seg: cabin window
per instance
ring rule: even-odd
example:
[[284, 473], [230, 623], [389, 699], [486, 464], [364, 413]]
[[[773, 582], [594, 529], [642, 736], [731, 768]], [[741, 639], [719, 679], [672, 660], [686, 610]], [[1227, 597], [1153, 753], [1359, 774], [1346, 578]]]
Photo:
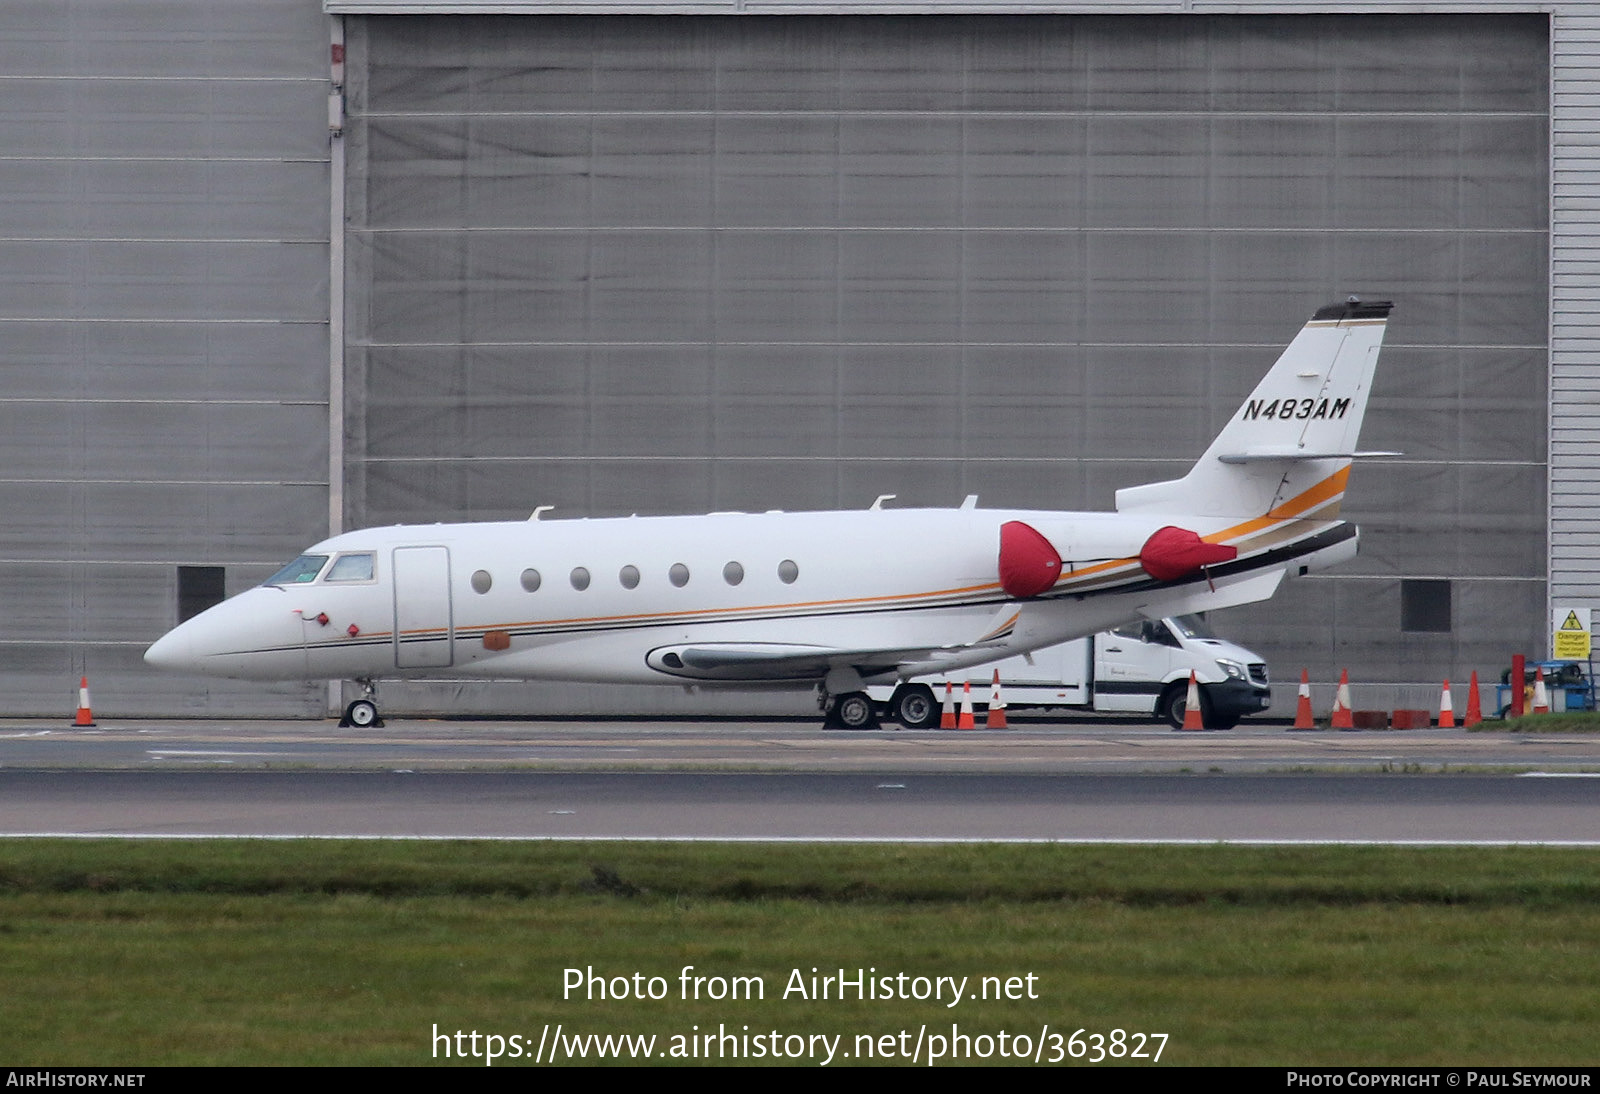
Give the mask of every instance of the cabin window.
[[305, 554], [297, 558], [264, 582], [265, 585], [286, 585], [303, 584], [313, 582], [329, 558], [328, 555]]
[[182, 623], [225, 600], [225, 572], [222, 566], [178, 566], [178, 622]]
[[627, 589], [636, 589], [640, 582], [640, 572], [637, 567], [630, 564], [622, 567], [619, 573], [619, 580], [622, 586]]
[[356, 582], [373, 581], [375, 574], [374, 555], [369, 552], [340, 555], [329, 569], [324, 580], [331, 582]]
[[681, 588], [686, 586], [690, 578], [690, 572], [688, 567], [680, 562], [672, 565], [669, 570], [669, 579], [672, 585]]
[[778, 570], [778, 575], [781, 581], [786, 584], [792, 584], [798, 579], [798, 566], [794, 561], [786, 559], [779, 563]]
[[736, 561], [728, 561], [723, 570], [723, 575], [726, 582], [733, 587], [740, 584], [744, 577], [743, 565]]
[[488, 571], [480, 569], [474, 572], [469, 581], [474, 591], [480, 594], [486, 594], [492, 586], [492, 576]]
[[584, 590], [589, 586], [591, 577], [589, 572], [585, 567], [576, 567], [571, 571], [570, 578], [571, 584], [573, 588], [580, 591]]
[[538, 570], [533, 568], [528, 568], [523, 571], [520, 578], [521, 585], [528, 593], [536, 592], [540, 587], [542, 578]]

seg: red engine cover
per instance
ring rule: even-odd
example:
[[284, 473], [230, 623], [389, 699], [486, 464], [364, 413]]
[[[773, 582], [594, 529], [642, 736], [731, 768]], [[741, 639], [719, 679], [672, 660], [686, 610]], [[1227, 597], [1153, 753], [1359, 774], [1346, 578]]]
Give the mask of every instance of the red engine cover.
[[1153, 533], [1142, 547], [1139, 556], [1140, 564], [1149, 575], [1159, 581], [1173, 581], [1197, 572], [1204, 566], [1232, 560], [1237, 557], [1237, 547], [1207, 543], [1196, 532], [1174, 526], [1166, 526]]
[[1023, 598], [1037, 596], [1053, 587], [1061, 573], [1062, 561], [1054, 547], [1047, 538], [1024, 522], [1010, 521], [1001, 526], [998, 572], [1002, 588], [1010, 597]]

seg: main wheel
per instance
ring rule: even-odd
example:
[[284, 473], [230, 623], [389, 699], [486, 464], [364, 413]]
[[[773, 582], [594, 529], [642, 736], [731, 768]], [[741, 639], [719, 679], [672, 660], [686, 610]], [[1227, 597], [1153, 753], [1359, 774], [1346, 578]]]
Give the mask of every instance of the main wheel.
[[834, 708], [834, 716], [840, 725], [848, 729], [860, 729], [871, 728], [875, 722], [874, 713], [870, 697], [863, 693], [846, 693], [839, 698]]
[[375, 703], [368, 700], [356, 700], [347, 707], [345, 714], [345, 722], [351, 726], [358, 728], [369, 728], [379, 723], [379, 714]]
[[925, 685], [916, 684], [903, 686], [893, 699], [892, 712], [894, 719], [907, 728], [914, 729], [933, 728], [939, 721], [940, 707], [931, 688]]

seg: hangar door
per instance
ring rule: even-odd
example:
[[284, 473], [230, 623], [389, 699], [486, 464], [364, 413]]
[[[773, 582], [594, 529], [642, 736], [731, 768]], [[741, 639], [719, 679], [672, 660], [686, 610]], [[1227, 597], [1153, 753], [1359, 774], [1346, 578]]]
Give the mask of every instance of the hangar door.
[[[1548, 55], [1545, 19], [1507, 16], [1172, 17], [373, 17], [348, 20], [349, 524], [525, 517], [539, 504], [567, 516], [865, 505], [886, 492], [903, 504], [950, 505], [975, 492], [985, 505], [1106, 509], [1116, 487], [1180, 475], [1315, 306], [1356, 293], [1398, 302], [1363, 446], [1405, 451], [1405, 461], [1354, 472], [1345, 513], [1363, 525], [1362, 558], [1224, 622], [1286, 672], [1344, 655], [1364, 680], [1437, 680], [1453, 664], [1488, 668], [1507, 641], [1538, 641], [1544, 566]], [[1443, 580], [1454, 615], [1440, 632], [1402, 631], [1402, 582]]]

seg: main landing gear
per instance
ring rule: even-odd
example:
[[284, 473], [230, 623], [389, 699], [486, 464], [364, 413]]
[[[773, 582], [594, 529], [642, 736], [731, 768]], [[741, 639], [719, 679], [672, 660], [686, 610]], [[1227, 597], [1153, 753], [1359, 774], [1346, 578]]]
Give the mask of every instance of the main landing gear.
[[858, 672], [848, 665], [835, 665], [817, 688], [818, 706], [825, 713], [824, 729], [866, 730], [879, 728], [878, 710], [865, 689], [865, 684]]
[[340, 728], [383, 728], [385, 723], [381, 717], [376, 701], [377, 691], [375, 683], [369, 679], [356, 680], [363, 688], [363, 697], [352, 702], [347, 706], [339, 724]]
[[880, 728], [877, 712], [871, 698], [863, 691], [848, 692], [835, 696], [822, 689], [818, 695], [819, 705], [825, 713], [824, 729], [868, 730]]

